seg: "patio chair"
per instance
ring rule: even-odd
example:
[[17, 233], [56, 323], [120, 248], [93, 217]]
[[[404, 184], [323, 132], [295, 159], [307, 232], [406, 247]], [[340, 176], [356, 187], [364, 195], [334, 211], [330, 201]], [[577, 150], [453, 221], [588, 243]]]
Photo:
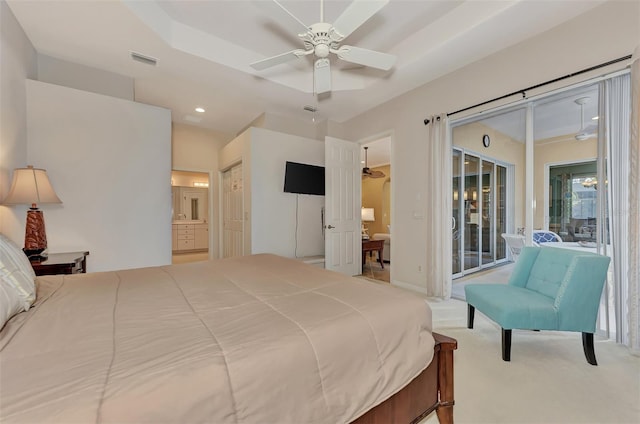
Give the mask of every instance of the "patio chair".
[[513, 261], [516, 261], [522, 249], [525, 245], [525, 238], [523, 235], [502, 233], [501, 236], [505, 241], [508, 248], [511, 254]]
[[556, 242], [563, 242], [563, 239], [556, 233], [551, 231], [545, 230], [534, 230], [532, 234], [532, 239], [535, 245], [540, 245], [541, 243]]

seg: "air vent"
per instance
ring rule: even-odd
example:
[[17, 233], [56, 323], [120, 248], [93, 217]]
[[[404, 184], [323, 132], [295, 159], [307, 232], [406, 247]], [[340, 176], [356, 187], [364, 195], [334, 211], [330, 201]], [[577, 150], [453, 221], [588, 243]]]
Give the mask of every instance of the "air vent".
[[157, 59], [153, 57], [144, 55], [137, 52], [131, 51], [130, 54], [132, 59], [139, 62], [150, 65], [155, 66], [157, 65]]
[[317, 110], [317, 108], [309, 105], [307, 105], [302, 108], [306, 111], [312, 112], [316, 112]]

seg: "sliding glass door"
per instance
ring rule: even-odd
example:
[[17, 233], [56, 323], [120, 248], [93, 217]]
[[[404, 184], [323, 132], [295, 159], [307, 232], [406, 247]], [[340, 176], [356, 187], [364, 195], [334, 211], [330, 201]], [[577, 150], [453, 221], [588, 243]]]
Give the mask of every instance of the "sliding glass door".
[[505, 244], [500, 234], [505, 232], [506, 224], [507, 187], [506, 183], [507, 167], [475, 154], [466, 152], [462, 149], [453, 148], [453, 178], [452, 259], [452, 268], [454, 277], [464, 275], [505, 260], [506, 256]]

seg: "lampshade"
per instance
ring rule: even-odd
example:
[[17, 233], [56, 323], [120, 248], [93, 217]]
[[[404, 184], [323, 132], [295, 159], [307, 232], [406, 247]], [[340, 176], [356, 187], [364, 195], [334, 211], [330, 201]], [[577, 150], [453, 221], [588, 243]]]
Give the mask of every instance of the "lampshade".
[[371, 222], [375, 221], [374, 210], [374, 208], [362, 208], [361, 213], [361, 217], [362, 221]]
[[15, 205], [26, 204], [30, 205], [30, 210], [27, 211], [27, 217], [25, 229], [25, 238], [24, 253], [32, 260], [37, 260], [41, 259], [45, 256], [44, 252], [47, 247], [47, 243], [44, 219], [44, 215], [37, 207], [37, 203], [62, 203], [56, 194], [49, 180], [45, 170], [33, 168], [31, 165], [26, 168], [19, 168], [14, 170], [12, 183], [8, 194], [2, 203], [5, 205]]
[[29, 166], [26, 168], [18, 168], [14, 170], [12, 183], [8, 194], [2, 203], [5, 205], [15, 205], [26, 204], [31, 205], [45, 203], [62, 203], [55, 192], [44, 169], [39, 169]]

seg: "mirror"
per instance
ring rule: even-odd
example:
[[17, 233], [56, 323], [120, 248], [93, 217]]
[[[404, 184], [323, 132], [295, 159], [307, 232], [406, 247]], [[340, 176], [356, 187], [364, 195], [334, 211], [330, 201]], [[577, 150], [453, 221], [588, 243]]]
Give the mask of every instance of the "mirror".
[[207, 222], [208, 212], [208, 194], [209, 176], [205, 173], [181, 171], [172, 171], [172, 219], [174, 222], [179, 221], [196, 221]]

